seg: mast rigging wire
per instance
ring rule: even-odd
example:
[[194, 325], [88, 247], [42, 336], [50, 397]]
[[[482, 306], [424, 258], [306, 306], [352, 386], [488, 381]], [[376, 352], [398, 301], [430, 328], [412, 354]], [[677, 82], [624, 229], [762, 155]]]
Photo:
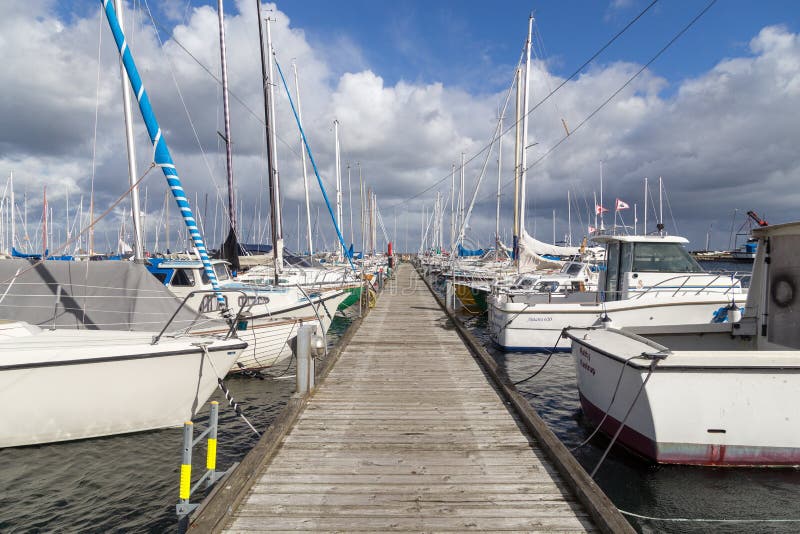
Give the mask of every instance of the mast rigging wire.
[[[612, 44], [658, 2], [658, 0], [654, 0], [631, 20], [596, 52], [588, 59], [576, 69], [555, 88], [532, 108], [529, 110], [525, 110], [519, 120], [523, 120], [527, 116], [537, 109], [548, 100], [569, 81], [577, 75]], [[430, 187], [412, 196], [393, 205], [392, 207], [406, 203], [418, 197], [427, 192], [432, 188], [450, 178], [450, 173]], [[496, 138], [492, 138], [489, 143], [478, 152], [465, 161], [465, 165], [475, 159], [495, 143]], [[515, 121], [499, 134], [503, 135], [515, 127], [518, 121]], [[521, 57], [515, 69], [521, 62]]]

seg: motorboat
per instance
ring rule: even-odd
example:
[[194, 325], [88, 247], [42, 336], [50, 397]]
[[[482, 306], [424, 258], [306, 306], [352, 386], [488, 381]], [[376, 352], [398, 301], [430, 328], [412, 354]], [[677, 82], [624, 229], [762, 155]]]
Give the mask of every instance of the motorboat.
[[638, 454], [659, 463], [740, 466], [800, 466], [800, 418], [795, 407], [800, 385], [800, 261], [796, 252], [800, 247], [800, 222], [755, 228], [752, 232], [758, 243], [751, 285], [743, 311], [737, 307], [729, 309], [732, 321], [702, 325], [680, 322], [668, 325], [646, 325], [635, 328], [571, 328], [566, 331], [574, 358], [581, 406], [588, 421], [607, 435], [617, 436], [617, 442]]
[[686, 238], [663, 235], [596, 235], [593, 240], [606, 246], [605, 262], [600, 273], [597, 290], [592, 291], [586, 286], [569, 287], [561, 292], [535, 290], [523, 292], [499, 288], [488, 298], [489, 312], [489, 329], [492, 340], [505, 350], [522, 351], [569, 350], [569, 342], [559, 335], [565, 327], [588, 327], [610, 319], [615, 327], [680, 324], [704, 324], [719, 319], [721, 311], [732, 303], [745, 301], [746, 291], [740, 279], [728, 273], [706, 273], [684, 248]]

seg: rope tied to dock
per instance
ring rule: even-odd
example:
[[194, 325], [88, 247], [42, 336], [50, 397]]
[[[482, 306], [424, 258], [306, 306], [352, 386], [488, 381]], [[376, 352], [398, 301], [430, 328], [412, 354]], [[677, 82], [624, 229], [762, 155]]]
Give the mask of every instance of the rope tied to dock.
[[525, 379], [518, 381], [513, 383], [514, 386], [521, 384], [537, 376], [545, 367], [549, 362], [555, 352], [556, 352], [558, 344], [560, 340], [563, 336], [565, 332], [569, 327], [567, 327], [560, 332], [558, 337], [553, 347], [550, 351], [544, 363], [540, 367], [539, 369]]

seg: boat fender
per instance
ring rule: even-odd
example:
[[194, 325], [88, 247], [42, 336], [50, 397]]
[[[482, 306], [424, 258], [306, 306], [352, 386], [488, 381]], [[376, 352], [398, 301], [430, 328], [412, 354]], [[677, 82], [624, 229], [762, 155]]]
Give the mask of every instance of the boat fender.
[[728, 322], [735, 323], [740, 322], [742, 318], [742, 309], [737, 306], [735, 302], [732, 302], [726, 309], [726, 314]]

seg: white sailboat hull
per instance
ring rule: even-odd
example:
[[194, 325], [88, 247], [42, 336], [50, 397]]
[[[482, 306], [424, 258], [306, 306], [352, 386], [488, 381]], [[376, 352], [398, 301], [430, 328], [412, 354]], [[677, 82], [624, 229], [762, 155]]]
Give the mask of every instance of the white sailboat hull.
[[[218, 376], [224, 376], [247, 344], [237, 339], [224, 341], [186, 337], [178, 339], [163, 338], [157, 345], [151, 345], [152, 334], [100, 331], [44, 331], [32, 337], [0, 341], [0, 403], [6, 407], [0, 421], [0, 448], [97, 437], [177, 426], [190, 419], [203, 405], [216, 388]], [[207, 355], [195, 344], [199, 341], [209, 342]]]
[[[266, 369], [285, 361], [292, 356], [291, 342], [297, 335], [299, 326], [306, 324], [317, 326], [320, 333], [327, 333], [339, 304], [347, 297], [347, 293], [340, 291], [334, 291], [321, 295], [320, 299], [314, 298], [312, 304], [306, 301], [294, 307], [271, 313], [268, 307], [259, 305], [253, 307], [250, 311], [250, 316], [240, 320], [238, 336], [249, 344], [243, 351], [231, 371], [257, 371]], [[199, 334], [220, 333], [221, 331], [199, 332]]]

